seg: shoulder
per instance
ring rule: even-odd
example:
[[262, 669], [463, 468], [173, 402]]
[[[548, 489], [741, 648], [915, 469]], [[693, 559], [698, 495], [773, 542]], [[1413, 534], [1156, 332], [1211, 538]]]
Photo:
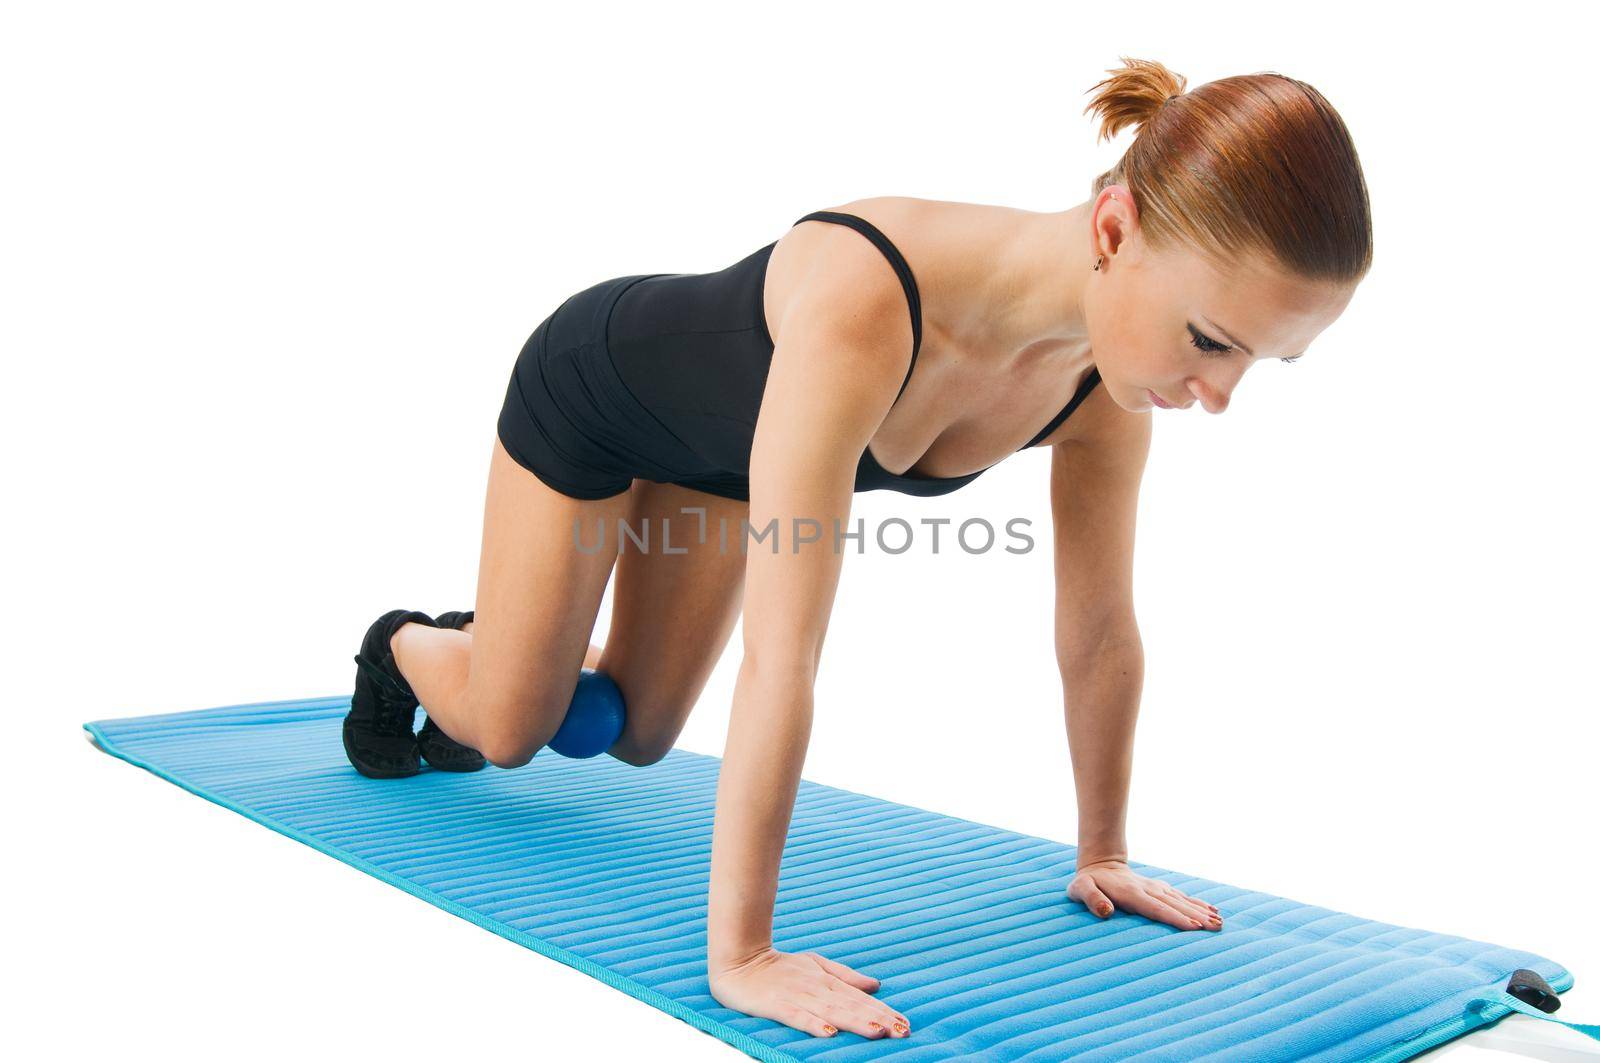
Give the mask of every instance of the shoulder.
[[[815, 274], [845, 272], [860, 280], [881, 275], [893, 282], [893, 288], [899, 292], [900, 286], [886, 257], [869, 238], [850, 225], [835, 221], [813, 218], [792, 225], [776, 243], [769, 270], [788, 262], [802, 264]], [[913, 201], [900, 197], [873, 197], [849, 201], [808, 211], [852, 215], [872, 225], [898, 246], [895, 234], [910, 221], [908, 211]]]
[[[785, 334], [823, 330], [848, 337], [852, 341], [909, 357], [913, 336], [904, 287], [890, 262], [874, 243], [848, 225], [814, 220], [792, 226], [775, 244], [768, 262], [764, 294], [769, 330], [775, 343], [782, 344]], [[855, 215], [884, 231], [893, 197], [880, 197], [852, 201], [820, 209]]]

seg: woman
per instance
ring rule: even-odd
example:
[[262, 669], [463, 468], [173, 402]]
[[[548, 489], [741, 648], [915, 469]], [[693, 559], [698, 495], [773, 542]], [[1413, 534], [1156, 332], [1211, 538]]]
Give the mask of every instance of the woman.
[[[781, 238], [719, 273], [614, 277], [571, 297], [535, 330], [515, 365], [491, 458], [475, 615], [390, 611], [373, 624], [363, 644], [345, 745], [360, 771], [385, 777], [416, 773], [422, 759], [448, 771], [524, 765], [561, 725], [582, 665], [608, 673], [624, 694], [627, 726], [608, 753], [637, 766], [660, 760], [671, 747], [744, 607], [744, 647], [717, 793], [708, 913], [708, 977], [718, 1002], [819, 1035], [907, 1036], [906, 1018], [874, 997], [877, 980], [817, 954], [775, 951], [771, 933], [779, 866], [811, 727], [813, 683], [843, 556], [829, 538], [731, 550], [701, 527], [789, 528], [795, 518], [845, 528], [853, 491], [881, 488], [928, 496], [958, 489], [1017, 449], [1049, 445], [1055, 541], [1057, 655], [1069, 693], [1068, 731], [1079, 802], [1079, 856], [1067, 896], [1105, 918], [1117, 907], [1185, 929], [1220, 928], [1218, 909], [1129, 869], [1124, 823], [1143, 656], [1131, 595], [1134, 513], [1155, 407], [1224, 411], [1247, 368], [1265, 360], [1294, 361], [1343, 310], [1371, 262], [1370, 214], [1360, 163], [1341, 118], [1313, 87], [1273, 73], [1223, 79], [1184, 94], [1184, 80], [1155, 62], [1128, 60], [1092, 90], [1103, 139], [1134, 123], [1140, 134], [1086, 202], [1057, 214], [882, 196], [807, 215]], [[616, 527], [618, 520], [667, 532], [674, 550], [625, 550], [576, 526]], [[615, 611], [603, 649], [587, 642], [615, 561]], [[428, 720], [412, 735], [419, 698]]]

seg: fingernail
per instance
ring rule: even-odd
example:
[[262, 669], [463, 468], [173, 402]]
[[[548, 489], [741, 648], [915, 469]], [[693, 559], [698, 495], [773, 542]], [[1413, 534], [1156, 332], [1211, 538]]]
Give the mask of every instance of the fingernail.
[[1196, 920], [1190, 920], [1191, 928], [1197, 929], [1201, 927], [1200, 921]]
[[837, 1029], [830, 1024], [824, 1024], [823, 1028], [825, 1035], [832, 1036], [837, 1033]]

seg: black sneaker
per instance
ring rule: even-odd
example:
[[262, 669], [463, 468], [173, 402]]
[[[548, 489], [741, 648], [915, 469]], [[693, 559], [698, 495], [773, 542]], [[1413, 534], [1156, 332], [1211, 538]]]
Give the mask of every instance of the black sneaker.
[[361, 774], [374, 778], [399, 778], [418, 774], [421, 768], [417, 743], [413, 729], [418, 700], [396, 665], [389, 642], [396, 630], [408, 621], [438, 626], [425, 612], [392, 609], [370, 625], [355, 660], [358, 666], [350, 710], [343, 722], [343, 743], [350, 762]]
[[[484, 768], [488, 762], [479, 751], [457, 742], [444, 733], [433, 721], [430, 716], [426, 716], [423, 726], [416, 734], [417, 745], [422, 758], [434, 769], [458, 772], [472, 772]], [[454, 611], [441, 614], [435, 619], [438, 627], [458, 630], [474, 620], [474, 610], [462, 612]]]

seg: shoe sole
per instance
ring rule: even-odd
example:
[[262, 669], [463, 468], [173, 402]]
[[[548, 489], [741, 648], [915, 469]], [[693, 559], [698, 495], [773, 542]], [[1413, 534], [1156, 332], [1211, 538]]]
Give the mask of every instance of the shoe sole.
[[468, 773], [481, 770], [487, 766], [487, 760], [484, 759], [472, 764], [461, 764], [453, 765], [449, 763], [440, 763], [428, 758], [427, 753], [422, 753], [421, 757], [430, 767], [436, 770], [458, 773]]
[[476, 759], [453, 764], [448, 761], [437, 762], [430, 758], [425, 747], [421, 742], [419, 733], [418, 751], [422, 760], [434, 769], [459, 773], [466, 773], [480, 770], [487, 766], [487, 760], [482, 754], [468, 746], [455, 742], [439, 731], [439, 735], [449, 741], [459, 750], [470, 751]]
[[379, 767], [365, 762], [358, 752], [352, 747], [348, 728], [342, 728], [342, 741], [348, 759], [358, 772], [370, 778], [381, 779], [406, 778], [419, 774], [422, 770], [419, 762], [418, 767], [395, 769]]

